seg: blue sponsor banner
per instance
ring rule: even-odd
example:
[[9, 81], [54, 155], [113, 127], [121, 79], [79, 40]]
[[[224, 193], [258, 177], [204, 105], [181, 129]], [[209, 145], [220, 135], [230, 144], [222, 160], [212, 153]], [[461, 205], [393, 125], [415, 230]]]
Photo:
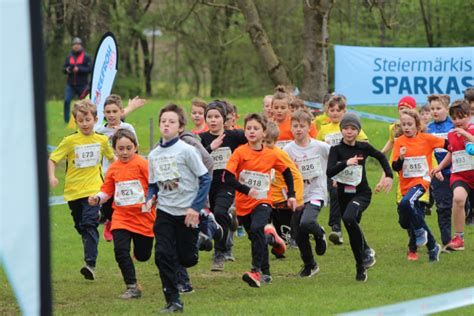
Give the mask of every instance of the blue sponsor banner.
[[350, 105], [365, 104], [396, 104], [401, 97], [408, 95], [413, 96], [418, 103], [425, 103], [428, 95], [436, 93], [450, 95], [452, 101], [463, 97], [463, 91], [468, 87], [474, 86], [474, 47], [446, 48], [389, 48], [345, 46], [335, 45], [335, 91], [346, 96]]

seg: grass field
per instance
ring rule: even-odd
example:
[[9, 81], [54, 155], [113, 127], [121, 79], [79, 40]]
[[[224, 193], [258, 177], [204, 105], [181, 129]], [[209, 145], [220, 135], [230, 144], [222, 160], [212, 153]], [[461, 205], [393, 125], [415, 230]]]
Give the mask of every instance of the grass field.
[[[241, 281], [241, 274], [250, 268], [250, 245], [247, 238], [235, 238], [234, 255], [238, 261], [226, 264], [225, 273], [210, 272], [211, 254], [201, 252], [200, 263], [189, 271], [196, 292], [182, 297], [187, 313], [205, 315], [252, 315], [256, 314], [275, 315], [329, 315], [399, 302], [472, 286], [474, 282], [474, 254], [470, 245], [474, 244], [473, 227], [466, 227], [466, 239], [467, 247], [464, 252], [442, 255], [439, 263], [429, 264], [425, 248], [421, 250], [419, 262], [406, 261], [407, 234], [398, 226], [394, 192], [387, 194], [374, 195], [370, 207], [364, 213], [362, 224], [368, 243], [377, 251], [377, 264], [369, 272], [368, 282], [362, 284], [355, 281], [355, 265], [347, 235], [344, 230], [345, 243], [341, 246], [329, 245], [326, 255], [316, 258], [322, 272], [310, 279], [300, 279], [296, 276], [301, 266], [298, 250], [289, 249], [285, 260], [270, 259], [271, 269], [274, 280], [272, 284], [258, 289], [250, 288]], [[144, 289], [141, 300], [123, 301], [116, 297], [125, 289], [120, 272], [114, 259], [112, 243], [100, 242], [96, 282], [85, 281], [79, 273], [82, 262], [82, 248], [80, 237], [75, 230], [66, 205], [51, 207], [52, 255], [52, 275], [55, 315], [143, 315], [154, 314], [165, 305], [157, 269], [153, 260], [143, 263], [136, 263], [137, 276]], [[130, 116], [126, 121], [135, 125], [141, 145], [140, 153], [146, 155], [149, 150], [149, 118], [154, 118], [156, 124], [156, 114], [165, 101], [158, 99]], [[71, 132], [62, 122], [62, 102], [49, 102], [48, 107], [48, 143], [56, 146], [63, 136]], [[0, 276], [0, 314], [18, 314], [19, 310], [5, 276], [1, 271]], [[380, 149], [387, 138], [388, 128], [386, 123], [363, 120], [363, 127], [373, 145]], [[261, 110], [260, 99], [232, 99], [239, 108], [241, 114]], [[358, 110], [395, 117], [396, 107], [357, 107]], [[381, 169], [373, 160], [367, 164], [369, 182], [373, 187], [380, 176]], [[64, 166], [60, 164], [57, 173], [61, 185], [51, 191], [51, 195], [62, 195]], [[474, 315], [474, 306], [443, 313], [447, 315]], [[439, 240], [436, 212], [426, 220]], [[327, 227], [328, 209], [324, 208], [319, 221]], [[189, 104], [189, 100], [173, 100], [180, 105]], [[158, 135], [156, 128], [155, 142]]]

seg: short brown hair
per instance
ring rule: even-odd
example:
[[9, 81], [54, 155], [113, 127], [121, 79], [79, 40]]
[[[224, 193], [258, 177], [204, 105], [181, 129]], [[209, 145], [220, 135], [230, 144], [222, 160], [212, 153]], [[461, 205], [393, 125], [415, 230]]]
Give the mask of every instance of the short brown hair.
[[428, 104], [427, 104], [423, 105], [423, 106], [419, 108], [418, 112], [421, 114], [423, 112], [431, 112], [430, 109], [430, 105]]
[[308, 123], [309, 126], [311, 126], [313, 116], [309, 110], [305, 109], [298, 109], [291, 115], [291, 119], [292, 123], [294, 121], [302, 122], [301, 121]]
[[260, 114], [256, 113], [251, 113], [246, 116], [244, 120], [244, 127], [246, 127], [247, 123], [252, 120], [254, 120], [258, 122], [262, 127], [264, 131], [266, 131], [268, 120], [265, 118]]
[[91, 114], [95, 119], [97, 116], [97, 109], [96, 105], [91, 102], [90, 100], [86, 99], [79, 101], [75, 103], [72, 111], [73, 117], [76, 118], [78, 113], [79, 112], [85, 115], [87, 115], [87, 113], [91, 113]]
[[118, 129], [112, 137], [112, 147], [115, 149], [117, 141], [122, 138], [128, 138], [137, 148], [138, 144], [136, 137], [130, 130], [125, 129], [121, 128], [123, 129]]
[[115, 94], [110, 94], [106, 99], [104, 105], [104, 110], [106, 106], [112, 104], [116, 104], [120, 109], [124, 109], [123, 108], [122, 100], [120, 96]]
[[179, 106], [175, 104], [171, 103], [170, 103], [160, 110], [159, 115], [159, 123], [160, 125], [162, 115], [167, 112], [173, 112], [177, 114], [178, 115], [180, 128], [184, 128], [185, 127], [187, 122], [185, 113], [183, 109]]
[[266, 130], [266, 134], [265, 139], [270, 140], [274, 142], [276, 142], [280, 134], [279, 128], [277, 124], [276, 123], [272, 121], [268, 121], [267, 124]]
[[444, 107], [449, 108], [450, 98], [450, 96], [446, 94], [432, 94], [427, 97], [428, 103], [431, 104], [431, 102], [436, 101], [441, 103]]
[[289, 106], [295, 110], [302, 109], [306, 108], [305, 107], [304, 101], [298, 98], [295, 98], [291, 100]]
[[202, 108], [204, 110], [206, 109], [207, 105], [205, 101], [201, 99], [196, 98], [191, 101], [191, 105], [193, 106]]
[[461, 99], [457, 99], [459, 100], [454, 101], [450, 107], [449, 110], [449, 114], [451, 118], [463, 118], [467, 116], [470, 116], [470, 106], [467, 100]]
[[346, 109], [346, 100], [345, 96], [341, 95], [334, 95], [329, 99], [328, 104], [328, 109], [332, 107], [337, 105], [340, 111]]
[[464, 92], [464, 99], [469, 102], [474, 102], [474, 87], [468, 87]]

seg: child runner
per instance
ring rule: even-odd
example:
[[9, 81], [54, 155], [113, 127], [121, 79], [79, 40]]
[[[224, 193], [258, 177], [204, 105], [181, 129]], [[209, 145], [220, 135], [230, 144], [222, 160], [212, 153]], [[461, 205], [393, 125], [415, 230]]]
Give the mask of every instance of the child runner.
[[[293, 210], [287, 207], [287, 202], [288, 198], [287, 193], [288, 189], [285, 183], [283, 176], [280, 172], [275, 171], [271, 184], [273, 209], [271, 214], [272, 222], [279, 236], [289, 245], [295, 247], [296, 245], [296, 230], [294, 227], [295, 218]], [[304, 188], [303, 179], [297, 167], [285, 151], [275, 146], [279, 133], [278, 126], [273, 122], [268, 122], [264, 140], [264, 145], [268, 148], [274, 150], [280, 158], [291, 170], [294, 182], [295, 195], [297, 203], [297, 209], [302, 209], [304, 204], [303, 196]], [[281, 256], [272, 249], [272, 253], [278, 258], [281, 258]]]
[[420, 116], [421, 123], [425, 126], [426, 126], [432, 121], [432, 117], [430, 108], [430, 104], [426, 104], [422, 106], [421, 106], [418, 111]]
[[[205, 116], [209, 131], [200, 134], [201, 142], [213, 159], [214, 163], [214, 168], [211, 187], [209, 195], [210, 208], [214, 215], [216, 220], [222, 228], [223, 234], [222, 238], [216, 239], [214, 247], [215, 251], [211, 271], [223, 271], [225, 260], [224, 254], [229, 250], [226, 244], [228, 234], [232, 219], [230, 215], [229, 210], [234, 200], [235, 192], [234, 188], [224, 183], [222, 179], [225, 167], [232, 153], [237, 147], [248, 142], [242, 130], [232, 130], [224, 129], [224, 123], [229, 111], [229, 107], [226, 103], [216, 100], [208, 104], [205, 112]], [[208, 236], [212, 238], [215, 236]]]
[[[104, 115], [106, 122], [97, 128], [96, 132], [106, 135], [109, 139], [110, 146], [112, 143], [112, 137], [118, 129], [126, 129], [130, 131], [134, 134], [138, 147], [138, 139], [134, 127], [130, 124], [121, 121], [121, 119], [123, 112], [122, 100], [120, 96], [113, 94], [106, 98], [104, 105]], [[113, 237], [111, 231], [111, 222], [113, 210], [112, 206], [113, 202], [113, 195], [108, 201], [101, 206], [101, 215], [105, 220], [105, 224], [103, 234], [105, 241], [112, 241]], [[109, 161], [104, 158], [102, 162], [102, 171], [104, 175], [106, 174], [109, 166]]]
[[420, 204], [419, 199], [428, 189], [430, 182], [430, 172], [432, 168], [432, 156], [435, 148], [447, 148], [447, 141], [441, 138], [425, 133], [421, 132], [422, 128], [421, 121], [418, 113], [413, 110], [406, 110], [401, 113], [400, 120], [403, 135], [397, 138], [394, 145], [392, 168], [399, 173], [400, 181], [400, 186], [403, 197], [398, 206], [399, 219], [399, 223], [402, 228], [411, 230], [414, 234], [417, 247], [427, 245], [429, 262], [439, 261], [440, 248], [424, 219], [424, 211]]
[[175, 312], [183, 311], [183, 304], [180, 300], [178, 287], [177, 268], [177, 262], [186, 268], [196, 265], [198, 261], [198, 250], [197, 245], [198, 235], [199, 211], [203, 208], [209, 189], [211, 178], [196, 149], [179, 139], [179, 133], [183, 131], [186, 124], [185, 114], [182, 108], [174, 104], [170, 104], [161, 109], [159, 116], [159, 124], [161, 135], [160, 146], [149, 153], [149, 188], [147, 198], [147, 208], [151, 208], [154, 202], [158, 203], [154, 227], [155, 243], [155, 262], [159, 270], [163, 291], [167, 304], [161, 312]]
[[272, 102], [273, 96], [271, 95], [266, 95], [263, 100], [262, 102], [263, 108], [263, 116], [268, 120], [272, 118]]
[[[294, 98], [290, 92], [289, 93], [284, 86], [280, 85], [275, 88], [275, 93], [272, 100], [272, 117], [275, 123], [277, 123], [280, 132], [278, 140], [276, 144], [279, 148], [283, 148], [283, 147], [294, 139], [293, 135], [291, 131], [291, 118], [290, 103]], [[310, 137], [315, 138], [317, 134], [316, 126], [311, 125], [310, 130]]]
[[320, 115], [316, 116], [313, 122], [318, 132], [321, 128], [321, 126], [327, 124], [331, 122], [327, 114], [328, 104], [329, 99], [334, 95], [333, 93], [329, 93], [324, 95], [322, 103], [323, 107], [323, 111]]
[[448, 133], [448, 140], [449, 142], [448, 153], [444, 159], [433, 172], [439, 180], [443, 180], [442, 170], [452, 162], [452, 166], [450, 180], [450, 185], [453, 192], [452, 208], [454, 229], [454, 238], [447, 244], [447, 249], [454, 250], [464, 250], [465, 204], [469, 194], [474, 188], [474, 164], [471, 156], [468, 156], [465, 149], [467, 141], [465, 134], [474, 135], [474, 125], [469, 123], [470, 119], [470, 112], [469, 103], [464, 100], [458, 100], [453, 103], [449, 109], [449, 113], [455, 128], [455, 129]]
[[90, 280], [95, 280], [95, 270], [98, 251], [99, 234], [97, 229], [99, 222], [99, 206], [89, 206], [88, 197], [98, 192], [103, 182], [101, 167], [102, 156], [112, 161], [114, 157], [113, 150], [109, 144], [107, 136], [95, 133], [93, 128], [98, 119], [96, 106], [88, 100], [82, 100], [75, 104], [72, 113], [79, 130], [73, 134], [65, 137], [58, 146], [51, 154], [48, 161], [49, 184], [54, 187], [58, 184], [58, 180], [55, 176], [56, 163], [66, 158], [66, 173], [64, 189], [64, 199], [68, 202], [77, 232], [81, 235], [84, 249], [84, 258], [85, 264], [80, 271], [84, 278]]
[[[444, 178], [443, 181], [439, 181], [436, 177], [433, 177], [430, 186], [430, 190], [433, 194], [437, 209], [438, 221], [438, 225], [440, 230], [443, 247], [443, 251], [447, 251], [446, 246], [450, 241], [452, 237], [451, 232], [452, 191], [450, 187], [450, 166], [448, 166], [441, 171]], [[441, 94], [434, 94], [427, 97], [433, 119], [433, 121], [427, 127], [427, 132], [443, 139], [447, 139], [448, 132], [454, 128], [454, 125], [448, 115], [450, 99], [449, 95]], [[438, 164], [445, 158], [447, 151], [443, 149], [435, 149], [435, 157]]]
[[198, 99], [193, 99], [192, 101], [191, 112], [192, 122], [193, 120], [195, 127], [190, 131], [194, 134], [200, 134], [200, 133], [208, 131], [208, 128], [205, 121], [204, 114], [206, 107], [207, 104], [202, 100]]
[[[339, 123], [341, 119], [346, 111], [346, 98], [341, 95], [332, 95], [327, 104], [327, 112], [330, 122], [326, 124], [322, 124], [317, 136], [317, 139], [325, 142], [332, 146], [339, 144], [342, 139]], [[335, 181], [328, 178], [327, 189], [328, 187], [330, 201], [329, 202], [329, 220], [328, 225], [333, 229], [329, 235], [329, 240], [336, 245], [341, 245], [343, 242], [341, 227], [341, 216], [339, 208], [336, 185]], [[361, 130], [357, 137], [357, 141], [368, 141], [367, 136], [363, 130]]]
[[153, 225], [155, 218], [155, 210], [146, 208], [144, 204], [148, 188], [148, 164], [147, 160], [136, 154], [138, 144], [134, 134], [127, 129], [119, 129], [112, 138], [112, 145], [119, 160], [111, 164], [99, 193], [89, 197], [88, 201], [89, 205], [94, 206], [102, 204], [114, 196], [113, 206], [114, 210], [111, 230], [113, 235], [115, 258], [120, 268], [127, 290], [119, 297], [123, 299], [141, 298], [141, 289], [137, 283], [135, 268], [130, 253], [130, 245], [133, 240], [133, 252], [135, 260], [143, 262], [150, 258], [153, 244]]
[[326, 252], [327, 244], [324, 229], [318, 224], [317, 219], [322, 208], [327, 201], [326, 195], [327, 189], [326, 171], [330, 147], [327, 143], [312, 139], [309, 135], [310, 127], [313, 126], [312, 121], [312, 114], [307, 110], [298, 110], [291, 115], [291, 130], [294, 136], [295, 140], [286, 145], [284, 149], [297, 166], [304, 180], [304, 208], [296, 213], [295, 228], [297, 228], [296, 235], [296, 241], [300, 251], [300, 255], [304, 265], [299, 273], [300, 278], [310, 277], [319, 272], [319, 268], [314, 258], [310, 241], [310, 235], [313, 235], [315, 240], [315, 253], [320, 256]]
[[272, 168], [282, 173], [288, 189], [288, 206], [295, 210], [296, 204], [292, 175], [291, 171], [275, 152], [262, 145], [266, 128], [266, 120], [259, 114], [249, 114], [245, 119], [245, 133], [248, 143], [236, 149], [227, 163], [224, 175], [225, 183], [237, 189], [235, 203], [237, 214], [249, 236], [251, 243], [252, 265], [251, 271], [245, 273], [242, 278], [246, 282], [252, 287], [260, 287], [261, 278], [265, 283], [271, 280], [270, 275], [267, 244], [272, 245], [274, 250], [280, 254], [284, 253], [286, 247], [283, 241], [278, 235], [272, 225], [267, 226], [271, 212], [271, 172]]
[[328, 163], [327, 176], [337, 180], [337, 190], [342, 219], [348, 233], [352, 250], [356, 263], [356, 280], [364, 282], [368, 279], [366, 270], [375, 264], [375, 253], [368, 245], [360, 225], [362, 214], [368, 207], [371, 200], [372, 193], [367, 180], [365, 163], [368, 156], [373, 157], [377, 159], [382, 167], [386, 176], [379, 185], [385, 192], [389, 192], [391, 188], [393, 175], [389, 164], [385, 156], [366, 142], [360, 142], [356, 141], [357, 135], [361, 129], [361, 122], [357, 115], [352, 113], [346, 113], [341, 120], [340, 126], [343, 137], [342, 142], [335, 146], [331, 147]]
[[[468, 87], [464, 92], [464, 98], [470, 105], [470, 112], [471, 116], [470, 123], [474, 125], [474, 87]], [[466, 218], [466, 224], [469, 225], [474, 225], [474, 192], [469, 193], [470, 207], [468, 210], [468, 214]]]

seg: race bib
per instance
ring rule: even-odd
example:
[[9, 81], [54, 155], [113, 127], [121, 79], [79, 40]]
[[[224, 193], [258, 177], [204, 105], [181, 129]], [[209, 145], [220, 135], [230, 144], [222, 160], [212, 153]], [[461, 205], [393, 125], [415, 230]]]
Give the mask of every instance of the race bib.
[[341, 132], [337, 132], [335, 133], [329, 134], [325, 136], [325, 142], [332, 146], [334, 146], [340, 143], [343, 137]]
[[355, 187], [360, 184], [360, 183], [362, 179], [362, 174], [363, 168], [360, 164], [355, 166], [348, 166], [343, 170], [336, 175], [332, 179], [340, 183]]
[[281, 149], [282, 149], [288, 144], [292, 141], [290, 140], [280, 140], [282, 141], [277, 141], [276, 144], [276, 146], [280, 148]]
[[157, 182], [164, 182], [182, 177], [179, 172], [177, 164], [176, 157], [170, 156], [162, 156], [160, 157], [154, 157], [152, 161], [153, 165], [153, 169], [154, 169], [157, 175]]
[[299, 170], [304, 180], [310, 180], [317, 177], [321, 176], [323, 173], [321, 164], [320, 155], [314, 155], [316, 156], [306, 158], [298, 159], [297, 164]]
[[[435, 133], [431, 134], [433, 135], [440, 138], [444, 139], [448, 139], [448, 133]], [[447, 152], [447, 150], [443, 148], [435, 148], [435, 153], [440, 153]]]
[[76, 168], [83, 168], [90, 167], [94, 166], [98, 164], [100, 159], [100, 153], [101, 145], [97, 143], [98, 144], [79, 145], [75, 147], [75, 164]]
[[116, 182], [115, 186], [115, 190], [114, 201], [117, 206], [126, 206], [145, 203], [144, 191], [140, 181], [136, 180], [131, 180], [129, 181]]
[[404, 178], [413, 178], [422, 177], [424, 178], [428, 176], [429, 168], [428, 169], [428, 164], [425, 156], [417, 156], [415, 157], [406, 157], [404, 160], [402, 169]]
[[229, 147], [222, 147], [212, 151], [210, 155], [212, 156], [213, 162], [214, 170], [218, 170], [225, 169], [225, 168], [230, 157], [232, 153]]
[[455, 173], [461, 172], [463, 171], [474, 170], [474, 156], [469, 155], [465, 150], [459, 150], [461, 151], [456, 151], [452, 153], [452, 172]]
[[239, 174], [239, 179], [240, 183], [244, 184], [252, 188], [256, 189], [259, 193], [256, 199], [263, 199], [267, 197], [267, 194], [270, 188], [270, 175], [268, 174], [252, 171], [244, 170]]

